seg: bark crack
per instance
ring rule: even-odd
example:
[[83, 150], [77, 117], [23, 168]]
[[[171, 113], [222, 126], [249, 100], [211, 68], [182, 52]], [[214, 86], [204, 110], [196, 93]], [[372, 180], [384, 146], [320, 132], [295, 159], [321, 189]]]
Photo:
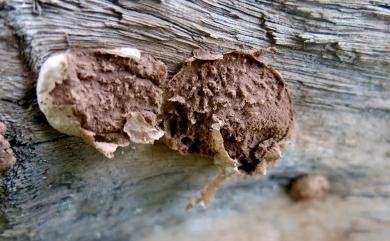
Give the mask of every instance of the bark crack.
[[276, 44], [277, 42], [274, 34], [272, 29], [268, 26], [266, 22], [267, 22], [267, 18], [265, 14], [263, 12], [262, 15], [260, 17], [260, 24], [261, 28], [265, 30], [266, 34], [266, 39], [270, 42], [271, 46]]

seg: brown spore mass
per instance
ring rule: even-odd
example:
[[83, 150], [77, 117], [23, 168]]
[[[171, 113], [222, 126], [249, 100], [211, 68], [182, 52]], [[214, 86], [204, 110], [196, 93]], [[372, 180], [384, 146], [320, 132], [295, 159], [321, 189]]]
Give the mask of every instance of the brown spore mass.
[[198, 153], [213, 156], [215, 151], [210, 145], [210, 131], [212, 123], [220, 123], [224, 146], [228, 154], [231, 158], [239, 161], [241, 170], [251, 175], [262, 161], [275, 161], [275, 149], [279, 151], [290, 137], [294, 122], [294, 112], [290, 95], [287, 89], [286, 83], [277, 71], [259, 59], [259, 51], [234, 51], [221, 56], [212, 55], [204, 51], [194, 53], [194, 57], [188, 60], [181, 69], [167, 84], [165, 96], [164, 113], [165, 142], [172, 148], [178, 150], [182, 153]]
[[78, 118], [83, 129], [95, 133], [95, 141], [106, 142], [111, 142], [125, 145], [129, 142], [129, 138], [123, 129], [127, 116], [132, 112], [140, 112], [148, 123], [157, 127], [162, 101], [162, 91], [161, 87], [165, 81], [167, 73], [165, 65], [161, 62], [148, 55], [142, 55], [140, 59], [123, 57], [103, 51], [97, 49], [93, 50], [74, 49], [67, 55], [68, 61], [68, 66], [66, 75], [61, 83], [56, 83], [55, 87], [50, 93], [58, 106], [65, 105], [73, 105], [73, 114]]
[[6, 138], [4, 137], [6, 132], [6, 128], [5, 124], [0, 122], [0, 173], [6, 170], [10, 167], [15, 164], [16, 160], [15, 156], [10, 144]]

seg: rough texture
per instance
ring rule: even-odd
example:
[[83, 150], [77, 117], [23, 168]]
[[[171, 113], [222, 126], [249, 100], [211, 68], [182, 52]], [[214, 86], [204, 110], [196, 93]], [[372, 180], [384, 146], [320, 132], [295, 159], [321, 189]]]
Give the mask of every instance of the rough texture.
[[6, 128], [5, 124], [0, 122], [0, 173], [6, 170], [12, 166], [16, 163], [16, 159], [13, 151], [10, 144], [6, 138], [5, 139]]
[[[0, 3], [0, 57], [1, 61], [0, 118], [8, 127], [7, 135], [18, 158], [18, 163], [0, 178], [0, 240], [143, 240], [191, 240], [322, 241], [338, 241], [387, 240], [390, 235], [390, 174], [390, 141], [390, 73], [388, 53], [389, 23], [388, 3], [384, 1], [272, 1], [265, 0], [215, 1], [88, 1], [82, 0], [54, 1], [36, 0], [42, 12], [33, 13], [33, 1], [9, 1]], [[205, 210], [196, 207], [190, 214], [184, 211], [189, 198], [195, 196], [210, 176], [217, 171], [210, 160], [192, 155], [184, 157], [161, 144], [136, 146], [119, 150], [111, 162], [78, 139], [62, 135], [50, 127], [38, 108], [34, 94], [36, 75], [28, 71], [28, 66], [37, 71], [51, 53], [71, 47], [98, 47], [134, 46], [167, 63], [169, 73], [178, 72], [177, 63], [182, 62], [196, 48], [219, 49], [221, 53], [238, 48], [252, 48], [277, 47], [278, 53], [272, 56], [272, 66], [281, 71], [291, 91], [296, 109], [297, 127], [291, 143], [285, 150], [283, 159], [263, 177], [236, 177], [228, 181], [216, 194], [215, 201]], [[333, 190], [325, 201], [295, 202], [285, 193], [291, 180], [306, 173], [314, 173], [327, 176]]]
[[330, 187], [329, 182], [326, 177], [319, 175], [305, 175], [298, 178], [292, 182], [290, 192], [291, 196], [297, 201], [304, 200], [323, 199], [328, 193]]
[[165, 139], [169, 146], [183, 153], [198, 153], [213, 156], [217, 153], [211, 142], [211, 129], [213, 124], [219, 124], [225, 148], [230, 158], [238, 161], [240, 169], [247, 173], [252, 174], [256, 173], [261, 162], [272, 164], [281, 157], [280, 150], [290, 138], [294, 123], [294, 113], [291, 98], [285, 82], [278, 72], [261, 60], [259, 55], [266, 50], [261, 49], [253, 51], [236, 51], [225, 54], [223, 56], [213, 55], [203, 51], [196, 51], [193, 56], [167, 84], [166, 103], [164, 109], [166, 134]]
[[[111, 157], [117, 146], [127, 146], [130, 142], [145, 143], [152, 143], [161, 136], [157, 127], [158, 119], [161, 110], [162, 98], [162, 91], [161, 86], [165, 83], [166, 73], [166, 68], [164, 64], [145, 54], [140, 55], [138, 51], [130, 48], [118, 48], [120, 49], [96, 50], [73, 49], [49, 58], [41, 69], [37, 87], [38, 100], [41, 108], [52, 125], [64, 133], [71, 135], [83, 137], [86, 142], [92, 144], [106, 156]], [[146, 135], [145, 131], [156, 133], [157, 137]]]

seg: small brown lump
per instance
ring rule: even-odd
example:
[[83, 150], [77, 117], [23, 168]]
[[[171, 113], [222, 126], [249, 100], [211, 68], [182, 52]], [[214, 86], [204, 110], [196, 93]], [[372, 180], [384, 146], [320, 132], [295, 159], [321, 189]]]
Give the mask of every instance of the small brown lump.
[[211, 144], [211, 129], [213, 124], [219, 124], [225, 150], [231, 159], [238, 161], [240, 171], [253, 175], [259, 173], [262, 166], [271, 165], [281, 157], [281, 151], [290, 137], [294, 122], [294, 112], [290, 95], [286, 83], [277, 71], [259, 58], [263, 49], [254, 51], [235, 51], [220, 55], [213, 55], [203, 50], [194, 51], [194, 56], [187, 61], [181, 69], [168, 83], [166, 89], [166, 102], [164, 106], [164, 121], [165, 135], [164, 139], [168, 146], [183, 153], [198, 153], [213, 156], [217, 153]]
[[329, 183], [326, 177], [319, 175], [305, 175], [300, 177], [293, 181], [291, 185], [290, 193], [294, 200], [300, 201], [301, 200], [307, 200], [320, 199], [324, 198], [327, 194], [329, 190]]
[[5, 124], [0, 122], [0, 173], [6, 170], [16, 163], [16, 159], [13, 151], [11, 148], [10, 144], [8, 141], [4, 136], [6, 132], [6, 128]]

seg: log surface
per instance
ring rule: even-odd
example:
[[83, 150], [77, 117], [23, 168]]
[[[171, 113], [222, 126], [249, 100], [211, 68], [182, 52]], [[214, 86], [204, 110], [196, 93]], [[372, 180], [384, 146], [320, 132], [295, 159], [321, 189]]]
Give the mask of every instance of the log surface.
[[[261, 1], [240, 0], [166, 1], [4, 0], [0, 2], [0, 121], [8, 125], [7, 135], [17, 156], [17, 165], [0, 176], [0, 240], [252, 240], [387, 240], [390, 234], [390, 4], [387, 0], [375, 1]], [[179, 68], [181, 62], [190, 56], [192, 50], [199, 47], [222, 52], [238, 48], [277, 47], [278, 54], [264, 57], [283, 74], [292, 92], [297, 111], [297, 131], [282, 160], [264, 177], [236, 177], [228, 181], [216, 194], [216, 199], [208, 209], [196, 208], [189, 214], [184, 211], [186, 204], [217, 171], [210, 160], [191, 155], [182, 156], [161, 144], [151, 145], [136, 145], [118, 150], [115, 160], [109, 161], [78, 139], [60, 134], [50, 127], [38, 109], [34, 89], [36, 76], [43, 61], [52, 53], [74, 47], [116, 47], [134, 46], [165, 62], [171, 75]], [[291, 200], [286, 193], [287, 186], [293, 178], [306, 173], [324, 175], [330, 179], [331, 192], [328, 198], [322, 201], [298, 203]]]

